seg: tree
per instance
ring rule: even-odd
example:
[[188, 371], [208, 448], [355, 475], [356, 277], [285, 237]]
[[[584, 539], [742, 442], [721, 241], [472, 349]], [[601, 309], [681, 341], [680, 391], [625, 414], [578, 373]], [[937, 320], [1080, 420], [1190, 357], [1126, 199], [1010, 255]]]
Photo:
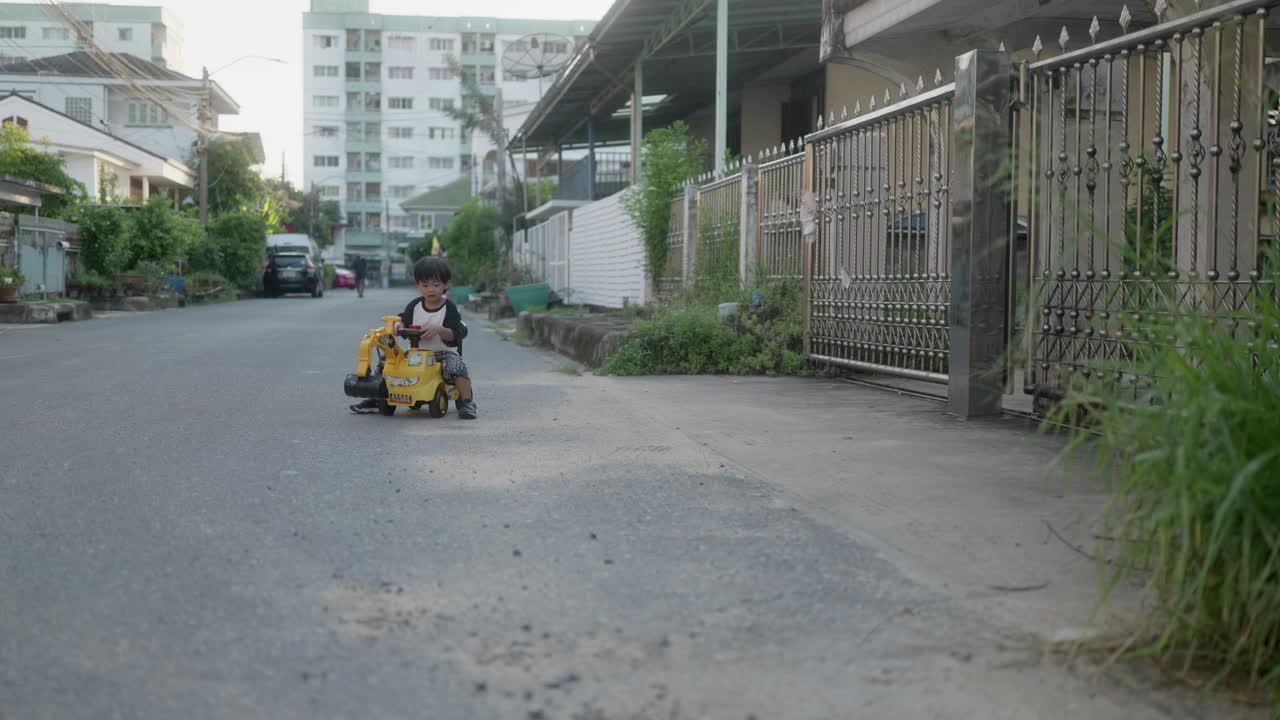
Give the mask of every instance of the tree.
[[155, 195], [145, 205], [129, 214], [129, 225], [126, 267], [131, 269], [144, 262], [154, 262], [169, 265], [177, 258], [185, 255], [188, 248], [199, 242], [204, 233], [198, 222], [182, 215], [170, 207], [169, 200], [163, 195]]
[[443, 232], [441, 242], [448, 255], [448, 260], [456, 283], [476, 282], [483, 273], [496, 267], [500, 259], [494, 240], [498, 217], [494, 208], [482, 205], [477, 199], [473, 198], [466, 202]]
[[80, 262], [86, 270], [109, 277], [125, 269], [129, 261], [128, 243], [129, 239], [129, 219], [124, 210], [117, 206], [98, 206], [85, 208], [79, 217]]
[[214, 218], [209, 225], [209, 234], [221, 264], [220, 274], [230, 282], [242, 288], [252, 288], [256, 285], [266, 251], [267, 224], [258, 213], [248, 211], [221, 214]]
[[[448, 107], [444, 111], [450, 118], [459, 123], [463, 137], [468, 136], [475, 131], [483, 132], [497, 150], [505, 156], [510, 165], [513, 179], [521, 177], [514, 156], [510, 151], [509, 136], [502, 122], [502, 110], [495, 101], [495, 97], [484, 93], [481, 89], [477, 78], [474, 73], [469, 71], [452, 55], [447, 55], [446, 62], [452, 72], [459, 78], [461, 87], [461, 105]], [[500, 199], [506, 190], [500, 183], [499, 192]]]
[[63, 190], [67, 194], [60, 196], [45, 196], [40, 214], [50, 217], [72, 219], [81, 203], [85, 193], [84, 186], [65, 172], [62, 158], [42, 152], [32, 145], [28, 130], [11, 122], [0, 127], [0, 174], [9, 175], [51, 185]]
[[[209, 211], [211, 215], [232, 212], [261, 210], [266, 192], [265, 182], [254, 168], [255, 162], [246, 142], [212, 142], [208, 149]], [[191, 165], [199, 171], [199, 159], [198, 154]]]
[[[277, 229], [307, 234], [323, 249], [333, 245], [332, 225], [342, 222], [341, 208], [337, 202], [323, 199], [318, 189], [314, 188], [310, 191], [305, 193], [295, 187], [287, 180], [276, 178], [269, 178], [264, 182], [268, 195], [283, 212]], [[270, 199], [267, 204], [272, 205]]]

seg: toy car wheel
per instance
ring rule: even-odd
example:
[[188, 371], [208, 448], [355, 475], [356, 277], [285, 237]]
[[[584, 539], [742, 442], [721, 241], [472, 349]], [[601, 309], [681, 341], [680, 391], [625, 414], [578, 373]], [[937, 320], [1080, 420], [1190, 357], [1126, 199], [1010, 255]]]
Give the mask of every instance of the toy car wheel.
[[394, 415], [397, 409], [397, 406], [393, 405], [382, 399], [378, 399], [378, 409], [380, 413], [385, 416], [390, 416]]
[[438, 418], [442, 417], [446, 414], [448, 406], [448, 394], [444, 387], [438, 387], [436, 392], [428, 408], [430, 416], [434, 418]]

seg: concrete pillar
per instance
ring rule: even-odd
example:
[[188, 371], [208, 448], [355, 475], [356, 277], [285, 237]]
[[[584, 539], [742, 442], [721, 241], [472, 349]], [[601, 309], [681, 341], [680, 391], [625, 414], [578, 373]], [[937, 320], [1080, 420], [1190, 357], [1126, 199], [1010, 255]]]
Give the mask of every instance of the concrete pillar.
[[643, 61], [637, 61], [635, 65], [634, 80], [634, 88], [632, 97], [631, 178], [633, 183], [638, 181], [641, 167], [640, 160], [644, 129], [643, 124]]
[[727, 82], [728, 64], [727, 60], [728, 46], [728, 0], [717, 0], [716, 41], [715, 129], [714, 166], [718, 175], [723, 176], [727, 143]]
[[588, 178], [587, 182], [588, 196], [586, 200], [590, 202], [595, 200], [596, 172], [595, 137], [595, 126], [594, 117], [589, 116], [587, 119], [588, 143]]
[[1010, 138], [1011, 65], [1006, 52], [977, 49], [957, 58], [951, 134], [952, 139], [951, 232], [952, 249], [950, 333], [949, 412], [965, 418], [995, 415], [1001, 413], [1006, 366], [1005, 327], [1007, 317], [1010, 183], [1008, 158]]
[[739, 278], [744, 287], [749, 287], [753, 284], [757, 261], [757, 253], [760, 227], [759, 182], [758, 166], [754, 164], [742, 164], [741, 169], [741, 201], [739, 227], [740, 232], [739, 243]]

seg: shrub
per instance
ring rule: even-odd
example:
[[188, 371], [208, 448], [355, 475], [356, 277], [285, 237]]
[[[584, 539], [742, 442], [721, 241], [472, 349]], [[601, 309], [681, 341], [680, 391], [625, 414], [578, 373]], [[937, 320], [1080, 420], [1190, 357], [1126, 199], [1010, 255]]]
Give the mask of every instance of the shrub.
[[79, 222], [80, 260], [86, 270], [109, 277], [125, 269], [129, 260], [129, 219], [122, 208], [113, 206], [85, 207]]
[[137, 264], [133, 271], [143, 276], [143, 290], [146, 295], [156, 295], [168, 285], [168, 278], [172, 273], [172, 267], [162, 262], [151, 260], [146, 260]]
[[187, 268], [190, 273], [201, 273], [218, 272], [222, 270], [223, 262], [220, 245], [211, 238], [206, 236], [200, 238], [187, 249]]
[[691, 295], [678, 304], [660, 309], [652, 319], [638, 320], [630, 326], [626, 343], [599, 369], [601, 374], [630, 375], [668, 374], [804, 374], [810, 371], [810, 364], [803, 350], [803, 294], [798, 282], [779, 282], [766, 286], [761, 292], [763, 301], [759, 307], [751, 307], [751, 292], [740, 291], [735, 298], [739, 304], [738, 312], [723, 321], [719, 316], [716, 299], [712, 296]]
[[228, 281], [241, 288], [251, 288], [256, 286], [266, 251], [267, 226], [260, 216], [251, 212], [236, 212], [219, 215], [209, 224], [209, 235], [219, 250], [221, 273]]
[[328, 263], [324, 263], [323, 266], [324, 279], [325, 287], [330, 289], [333, 287], [336, 276], [336, 267], [332, 264]]

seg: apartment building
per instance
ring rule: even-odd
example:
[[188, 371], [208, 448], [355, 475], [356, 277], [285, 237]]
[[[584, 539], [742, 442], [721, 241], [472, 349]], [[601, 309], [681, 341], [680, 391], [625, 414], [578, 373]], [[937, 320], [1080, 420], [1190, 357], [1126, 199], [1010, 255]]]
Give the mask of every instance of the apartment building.
[[[183, 33], [181, 24], [172, 12], [160, 6], [130, 6], [95, 3], [61, 3], [62, 7], [91, 33], [95, 44], [105, 52], [122, 53], [146, 60], [167, 68], [182, 67]], [[86, 49], [63, 14], [47, 3], [0, 3], [0, 64], [31, 59], [59, 56]]]

